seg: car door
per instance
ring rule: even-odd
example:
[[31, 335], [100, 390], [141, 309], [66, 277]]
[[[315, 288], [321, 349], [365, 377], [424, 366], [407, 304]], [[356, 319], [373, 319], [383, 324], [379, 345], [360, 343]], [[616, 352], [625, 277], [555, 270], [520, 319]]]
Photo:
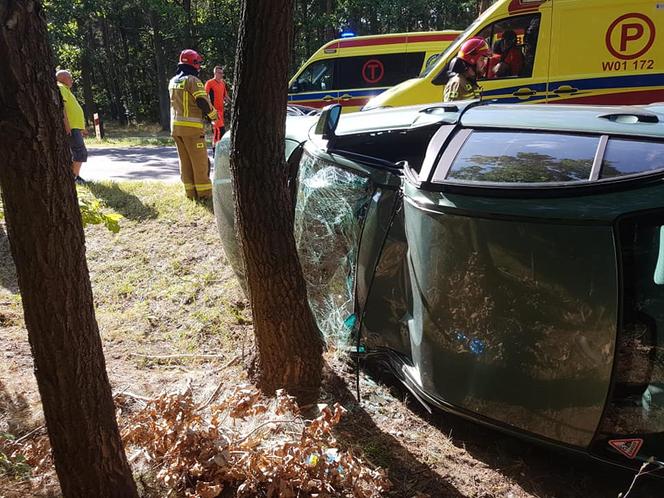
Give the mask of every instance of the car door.
[[338, 64], [335, 58], [314, 61], [302, 69], [291, 84], [289, 88], [289, 96], [288, 98], [290, 103], [320, 108], [329, 105], [337, 103], [339, 98], [337, 70]]
[[[483, 100], [495, 100], [502, 103], [546, 103], [547, 93], [548, 63], [550, 42], [550, 8], [542, 6], [538, 12], [526, 15], [512, 16], [494, 21], [479, 32], [477, 36], [485, 39], [493, 52], [488, 74], [479, 79]], [[503, 51], [508, 31], [516, 34], [516, 44], [511, 46], [510, 51]], [[508, 70], [496, 74], [492, 70], [499, 65], [506, 66]]]

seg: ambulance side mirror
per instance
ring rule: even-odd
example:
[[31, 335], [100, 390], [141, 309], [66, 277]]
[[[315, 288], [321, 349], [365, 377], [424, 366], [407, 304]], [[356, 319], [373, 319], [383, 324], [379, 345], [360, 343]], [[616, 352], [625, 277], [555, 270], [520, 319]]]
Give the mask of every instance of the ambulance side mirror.
[[336, 137], [335, 131], [338, 125], [342, 109], [341, 105], [337, 104], [333, 104], [325, 107], [322, 111], [315, 129], [315, 134], [321, 135], [323, 139], [330, 140]]

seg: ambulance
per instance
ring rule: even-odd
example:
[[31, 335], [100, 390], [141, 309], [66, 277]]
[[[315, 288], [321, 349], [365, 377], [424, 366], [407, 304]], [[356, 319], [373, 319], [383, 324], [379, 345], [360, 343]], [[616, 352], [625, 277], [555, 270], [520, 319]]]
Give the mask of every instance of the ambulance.
[[336, 39], [322, 46], [300, 69], [289, 82], [289, 104], [322, 107], [337, 103], [341, 104], [346, 112], [358, 110], [374, 96], [394, 85], [419, 75], [436, 60], [440, 53], [452, 43], [461, 32], [450, 30], [440, 31], [390, 34]]
[[393, 87], [370, 101], [363, 109], [441, 102], [449, 65], [463, 43], [473, 37], [482, 37], [491, 48], [499, 47], [505, 33], [511, 30], [510, 37], [516, 36], [521, 61], [519, 73], [480, 79], [481, 99], [506, 103], [643, 104], [664, 101], [664, 0], [499, 0], [487, 10], [419, 77], [411, 79]]

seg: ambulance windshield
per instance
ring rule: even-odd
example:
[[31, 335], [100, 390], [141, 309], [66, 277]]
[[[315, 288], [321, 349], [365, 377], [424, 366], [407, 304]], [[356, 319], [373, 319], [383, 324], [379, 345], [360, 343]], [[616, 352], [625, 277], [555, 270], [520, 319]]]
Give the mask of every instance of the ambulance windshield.
[[447, 60], [449, 54], [453, 54], [457, 52], [461, 43], [467, 39], [470, 33], [471, 33], [476, 29], [483, 19], [483, 15], [474, 21], [466, 30], [457, 37], [455, 41], [451, 44], [443, 51], [430, 61], [427, 64], [427, 65], [419, 77], [426, 77], [434, 68], [438, 66], [438, 62], [442, 60]]

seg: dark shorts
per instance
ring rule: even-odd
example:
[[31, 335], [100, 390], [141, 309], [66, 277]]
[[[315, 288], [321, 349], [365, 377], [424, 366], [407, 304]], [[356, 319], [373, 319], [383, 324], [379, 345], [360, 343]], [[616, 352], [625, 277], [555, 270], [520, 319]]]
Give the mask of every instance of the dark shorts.
[[75, 162], [86, 162], [88, 158], [88, 152], [80, 129], [72, 129], [69, 138], [69, 143], [72, 155], [72, 160]]

